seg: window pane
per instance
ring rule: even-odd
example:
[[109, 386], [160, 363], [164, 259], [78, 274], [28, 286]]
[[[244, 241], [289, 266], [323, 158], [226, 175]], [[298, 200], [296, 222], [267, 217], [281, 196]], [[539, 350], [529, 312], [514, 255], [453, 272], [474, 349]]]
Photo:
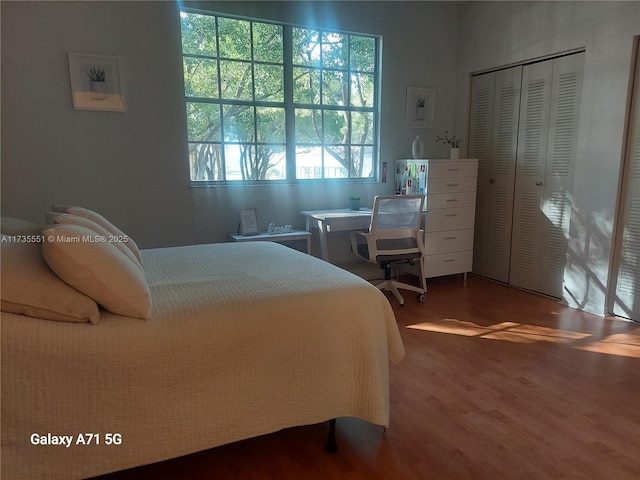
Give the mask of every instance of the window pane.
[[326, 146], [324, 150], [324, 178], [349, 178], [349, 162], [347, 158], [348, 147], [340, 146]]
[[224, 140], [228, 142], [252, 142], [255, 140], [254, 135], [254, 108], [240, 105], [233, 105], [229, 106], [225, 105], [223, 109], [224, 116], [223, 120], [224, 130]]
[[246, 158], [252, 156], [252, 146], [245, 144], [227, 144], [224, 146], [225, 160], [225, 176], [226, 180], [232, 181], [245, 180], [246, 173], [243, 168], [246, 162]]
[[277, 180], [281, 179], [286, 175], [285, 154], [284, 147], [280, 146], [262, 145], [257, 148], [252, 144], [229, 144], [225, 146], [225, 167], [226, 179], [230, 181], [253, 180]]
[[219, 44], [221, 58], [229, 58], [243, 60], [251, 60], [251, 46], [250, 21], [219, 17]]
[[222, 173], [222, 162], [220, 145], [197, 143], [189, 143], [189, 151], [190, 175], [192, 181], [218, 181], [223, 180]]
[[375, 67], [375, 38], [356, 36], [352, 35], [350, 38], [350, 70], [355, 70], [363, 72], [373, 72]]
[[274, 102], [284, 102], [284, 75], [282, 66], [256, 64], [254, 68], [255, 70], [255, 99]]
[[322, 114], [321, 110], [303, 109], [295, 109], [295, 136], [296, 143], [300, 144], [304, 143], [309, 144], [320, 144], [322, 140]]
[[324, 120], [323, 124], [324, 128], [324, 142], [328, 144], [342, 144], [347, 143], [349, 137], [348, 126], [348, 117], [349, 113], [345, 111], [324, 111]]
[[245, 100], [253, 100], [253, 94], [251, 70], [251, 63], [247, 62], [227, 61], [220, 61], [222, 88], [222, 98], [226, 99]]
[[374, 105], [374, 78], [373, 74], [353, 73], [351, 75], [351, 89], [350, 106], [371, 107]]
[[347, 68], [347, 37], [344, 35], [336, 33], [323, 33], [322, 40], [322, 63], [324, 67], [341, 68]]
[[294, 67], [294, 86], [293, 99], [295, 103], [318, 104], [320, 103], [320, 70], [316, 69], [310, 69], [306, 68]]
[[351, 128], [351, 143], [360, 144], [373, 144], [373, 126], [374, 116], [372, 112], [351, 112], [351, 119], [352, 123]]
[[218, 98], [217, 61], [190, 57], [185, 57], [183, 62], [184, 66], [184, 73], [185, 95], [189, 96], [209, 98]]
[[292, 28], [293, 60], [294, 64], [312, 66], [319, 66], [320, 62], [320, 35], [318, 31], [314, 30], [299, 28]]
[[277, 25], [262, 23], [257, 23], [253, 22], [254, 61], [278, 63], [283, 64], [283, 28]]
[[262, 169], [258, 175], [258, 179], [271, 180], [282, 180], [286, 179], [286, 148], [282, 145], [260, 145], [258, 148], [258, 165], [260, 165]]
[[374, 177], [373, 164], [373, 148], [368, 146], [351, 146], [351, 176], [359, 178], [366, 177]]
[[215, 56], [217, 55], [215, 17], [207, 15], [203, 15], [192, 13], [180, 12], [182, 36], [182, 45], [183, 53]]
[[310, 147], [298, 146], [296, 149], [296, 178], [301, 179], [317, 179], [322, 178], [322, 147]]
[[271, 143], [285, 143], [285, 112], [284, 108], [268, 107], [256, 107], [257, 121], [258, 142]]
[[322, 103], [326, 105], [347, 105], [347, 87], [345, 75], [345, 72], [339, 71], [323, 71], [323, 86]]
[[220, 106], [215, 104], [195, 103], [187, 102], [187, 115], [188, 137], [188, 141], [221, 141], [220, 122]]

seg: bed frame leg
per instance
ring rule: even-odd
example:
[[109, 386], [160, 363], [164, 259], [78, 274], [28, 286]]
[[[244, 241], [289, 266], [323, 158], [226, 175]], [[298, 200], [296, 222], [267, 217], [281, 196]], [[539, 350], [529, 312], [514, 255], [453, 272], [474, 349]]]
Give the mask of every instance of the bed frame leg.
[[338, 448], [336, 440], [336, 419], [330, 419], [329, 422], [329, 432], [326, 443], [324, 449], [326, 452], [333, 453], [337, 452]]

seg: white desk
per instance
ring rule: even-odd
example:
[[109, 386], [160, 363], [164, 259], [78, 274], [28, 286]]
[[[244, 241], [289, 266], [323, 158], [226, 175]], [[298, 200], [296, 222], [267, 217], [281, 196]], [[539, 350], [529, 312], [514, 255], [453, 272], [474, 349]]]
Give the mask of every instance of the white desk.
[[362, 208], [358, 210], [345, 209], [329, 210], [303, 211], [300, 213], [306, 216], [306, 229], [309, 233], [312, 227], [318, 228], [322, 259], [330, 262], [327, 241], [327, 234], [333, 232], [368, 229], [370, 225], [372, 213], [371, 209]]
[[284, 243], [292, 241], [301, 240], [305, 241], [305, 247], [307, 255], [311, 253], [310, 245], [311, 233], [308, 231], [294, 231], [278, 234], [270, 234], [266, 231], [256, 235], [242, 235], [231, 233], [227, 234], [233, 241], [240, 242], [265, 241], [280, 243]]

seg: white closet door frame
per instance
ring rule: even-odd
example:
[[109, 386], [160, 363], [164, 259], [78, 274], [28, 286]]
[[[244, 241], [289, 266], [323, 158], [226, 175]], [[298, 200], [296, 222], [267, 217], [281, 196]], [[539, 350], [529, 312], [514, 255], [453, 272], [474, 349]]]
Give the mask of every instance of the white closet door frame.
[[622, 192], [615, 230], [616, 234], [614, 253], [609, 284], [609, 312], [617, 316], [634, 320], [640, 322], [640, 36], [636, 40], [636, 61], [629, 118], [621, 188]]

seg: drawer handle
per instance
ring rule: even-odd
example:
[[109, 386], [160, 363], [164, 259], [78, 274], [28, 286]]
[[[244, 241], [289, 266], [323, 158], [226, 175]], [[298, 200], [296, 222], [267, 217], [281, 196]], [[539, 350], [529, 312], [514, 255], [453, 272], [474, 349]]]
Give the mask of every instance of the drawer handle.
[[454, 183], [450, 184], [447, 184], [447, 187], [455, 187], [459, 186], [459, 183]]
[[450, 262], [455, 262], [455, 259], [444, 259], [444, 261], [445, 263]]
[[455, 214], [447, 214], [444, 216], [449, 217], [455, 217], [458, 215], [454, 213]]
[[446, 237], [443, 239], [448, 240], [453, 240], [457, 238], [456, 236], [452, 236], [450, 237]]
[[461, 171], [460, 170], [460, 168], [448, 168], [448, 171], [453, 172]]
[[456, 202], [460, 200], [456, 198], [455, 198], [453, 199], [447, 199], [446, 202]]

